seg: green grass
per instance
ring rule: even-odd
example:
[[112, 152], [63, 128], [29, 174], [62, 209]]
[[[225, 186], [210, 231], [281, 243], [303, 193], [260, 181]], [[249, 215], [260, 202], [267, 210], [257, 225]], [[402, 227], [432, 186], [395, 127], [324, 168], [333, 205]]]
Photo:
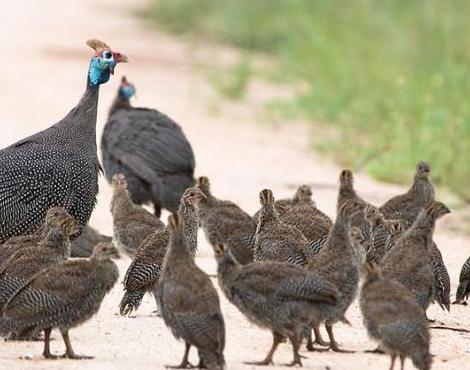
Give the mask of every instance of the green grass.
[[[465, 200], [470, 200], [470, 44], [469, 1], [347, 0], [154, 0], [146, 13], [160, 27], [175, 33], [192, 35], [234, 45], [248, 52], [264, 53], [277, 58], [279, 66], [272, 77], [281, 82], [303, 81], [307, 87], [290, 103], [289, 112], [294, 111], [314, 122], [328, 122], [339, 134], [327, 143], [317, 136], [315, 142], [344, 165], [364, 168], [377, 179], [394, 182], [408, 182], [416, 161], [426, 159], [433, 165], [433, 181], [445, 186]], [[233, 71], [238, 75], [229, 85], [228, 94], [238, 98], [254, 71], [242, 64]]]

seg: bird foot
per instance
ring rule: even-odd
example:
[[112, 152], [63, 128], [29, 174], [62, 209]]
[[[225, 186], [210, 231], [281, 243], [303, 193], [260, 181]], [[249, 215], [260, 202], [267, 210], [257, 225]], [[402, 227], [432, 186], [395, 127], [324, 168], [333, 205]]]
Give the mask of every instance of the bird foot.
[[92, 359], [95, 357], [93, 356], [77, 355], [73, 353], [74, 354], [70, 354], [66, 353], [61, 357], [76, 360], [85, 360]]
[[454, 305], [467, 305], [469, 304], [465, 301], [455, 301], [451, 303]]
[[171, 365], [165, 365], [165, 368], [170, 369], [192, 369], [197, 367], [193, 365], [188, 361], [184, 361], [179, 365], [175, 365], [177, 366]]
[[284, 364], [284, 366], [289, 367], [293, 367], [298, 365], [299, 367], [303, 367], [302, 363], [300, 359], [301, 358], [299, 358], [294, 360], [290, 363], [286, 364]]
[[308, 344], [306, 347], [307, 350], [311, 352], [325, 352], [329, 351], [329, 347], [327, 348], [319, 348], [312, 346], [314, 345]]
[[355, 351], [342, 349], [335, 345], [332, 346], [330, 345], [329, 349], [333, 351], [333, 352], [342, 353], [355, 353]]
[[251, 362], [244, 362], [244, 364], [251, 365], [259, 366], [263, 366], [274, 365], [272, 359], [264, 359], [266, 360]]
[[385, 350], [384, 352], [380, 347], [378, 347], [372, 350], [365, 350], [364, 353], [382, 354], [385, 354]]
[[50, 360], [55, 360], [59, 358], [59, 356], [51, 354], [51, 353], [44, 352], [43, 355], [44, 358]]

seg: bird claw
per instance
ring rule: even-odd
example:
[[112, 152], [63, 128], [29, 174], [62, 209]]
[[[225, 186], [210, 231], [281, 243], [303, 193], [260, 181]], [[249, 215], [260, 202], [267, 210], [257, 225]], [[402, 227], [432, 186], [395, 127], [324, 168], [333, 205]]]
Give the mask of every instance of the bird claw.
[[303, 367], [302, 363], [300, 359], [300, 358], [295, 360], [290, 363], [286, 364], [284, 364], [284, 366], [289, 367], [293, 367], [298, 365], [299, 367]]
[[59, 358], [59, 356], [51, 354], [52, 353], [43, 353], [43, 357], [46, 359], [51, 360], [55, 360]]
[[170, 369], [192, 369], [197, 367], [188, 362], [185, 363], [181, 363], [180, 365], [165, 365], [165, 368]]

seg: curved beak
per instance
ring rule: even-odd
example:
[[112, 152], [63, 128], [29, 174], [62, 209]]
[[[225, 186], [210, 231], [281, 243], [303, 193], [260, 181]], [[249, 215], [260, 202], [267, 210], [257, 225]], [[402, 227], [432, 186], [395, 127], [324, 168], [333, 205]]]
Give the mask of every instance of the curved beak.
[[117, 63], [128, 62], [129, 62], [129, 60], [127, 56], [123, 54], [117, 52], [115, 53], [114, 54], [114, 58]]

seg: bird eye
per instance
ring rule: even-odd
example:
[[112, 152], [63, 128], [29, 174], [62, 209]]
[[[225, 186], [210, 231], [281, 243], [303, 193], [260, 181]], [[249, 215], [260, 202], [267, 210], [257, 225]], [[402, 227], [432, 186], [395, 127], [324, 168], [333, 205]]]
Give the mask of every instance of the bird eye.
[[104, 54], [102, 54], [104, 59], [111, 59], [113, 56], [112, 52], [111, 52], [107, 50], [102, 53]]

